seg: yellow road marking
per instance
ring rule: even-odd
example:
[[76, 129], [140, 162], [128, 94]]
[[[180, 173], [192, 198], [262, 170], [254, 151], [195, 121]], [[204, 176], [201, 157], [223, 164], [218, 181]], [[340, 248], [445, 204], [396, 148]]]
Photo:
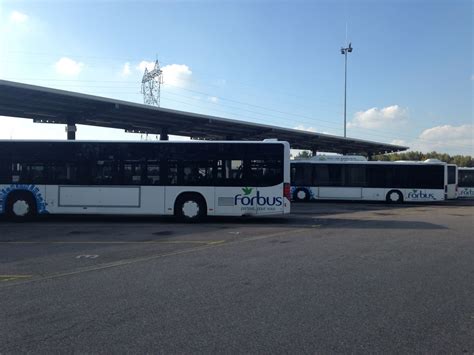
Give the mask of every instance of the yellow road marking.
[[243, 243], [272, 238], [284, 235], [291, 233], [291, 237], [304, 232], [308, 232], [307, 228], [297, 230], [287, 230], [270, 234], [236, 240], [227, 242], [223, 241], [211, 244], [209, 243], [204, 245], [168, 253], [160, 254], [144, 257], [140, 257], [102, 264], [82, 268], [72, 271], [47, 275], [34, 279], [17, 282], [9, 286], [19, 285], [26, 283], [44, 280], [53, 279], [89, 272], [101, 270], [133, 264], [167, 257], [193, 253], [199, 251], [230, 245]]
[[0, 282], [13, 281], [13, 280], [22, 279], [26, 279], [32, 277], [32, 275], [0, 275]]

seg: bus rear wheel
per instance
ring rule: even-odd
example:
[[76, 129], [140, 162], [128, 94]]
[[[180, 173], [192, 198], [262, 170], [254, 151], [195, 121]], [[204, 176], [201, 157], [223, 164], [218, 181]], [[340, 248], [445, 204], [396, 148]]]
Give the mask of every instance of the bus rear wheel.
[[178, 197], [175, 204], [175, 216], [180, 220], [184, 222], [190, 222], [188, 223], [198, 222], [205, 218], [207, 214], [205, 209], [207, 209], [205, 200], [200, 194], [184, 194]]
[[386, 200], [389, 203], [402, 203], [403, 201], [403, 196], [400, 191], [396, 190], [392, 190], [387, 193]]
[[6, 207], [6, 213], [9, 218], [19, 221], [27, 220], [33, 218], [37, 213], [37, 209], [36, 202], [32, 194], [28, 192], [24, 191], [20, 191], [16, 192], [12, 192], [9, 196], [7, 200]]
[[299, 202], [306, 202], [310, 200], [310, 195], [308, 190], [303, 188], [299, 188], [295, 190], [293, 194], [293, 200]]

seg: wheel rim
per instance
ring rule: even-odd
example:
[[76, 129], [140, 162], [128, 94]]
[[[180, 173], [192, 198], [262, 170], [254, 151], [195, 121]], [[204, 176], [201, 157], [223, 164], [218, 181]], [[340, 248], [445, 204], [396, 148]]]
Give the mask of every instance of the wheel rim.
[[17, 216], [22, 217], [27, 215], [30, 209], [29, 204], [24, 200], [16, 200], [12, 207], [12, 210], [15, 216]]
[[394, 192], [393, 191], [390, 195], [390, 200], [393, 202], [398, 202], [399, 198], [399, 197], [398, 193]]
[[297, 198], [301, 200], [307, 199], [306, 198], [306, 192], [302, 190], [301, 190], [297, 192]]
[[194, 201], [187, 201], [183, 204], [182, 211], [184, 216], [188, 218], [192, 218], [196, 217], [199, 213], [200, 212], [200, 208], [198, 203]]

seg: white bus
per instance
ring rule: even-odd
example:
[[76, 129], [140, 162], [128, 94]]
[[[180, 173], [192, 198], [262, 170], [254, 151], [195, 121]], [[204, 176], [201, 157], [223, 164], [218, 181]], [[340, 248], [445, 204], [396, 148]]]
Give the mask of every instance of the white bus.
[[[394, 203], [400, 203], [406, 201], [439, 201], [447, 199], [450, 188], [448, 188], [448, 165], [439, 161], [415, 162], [395, 162], [369, 161], [347, 157], [328, 157], [323, 156], [305, 160], [296, 160], [291, 162], [291, 194], [294, 201], [306, 201], [324, 199], [383, 201]], [[455, 186], [457, 180], [453, 179], [451, 185]]]
[[286, 214], [290, 212], [290, 148], [288, 143], [274, 140], [259, 142], [207, 141], [177, 142], [113, 142], [79, 141], [0, 141], [0, 213], [19, 219], [30, 217], [39, 214], [87, 214], [174, 215], [183, 220], [194, 221], [207, 216], [229, 216]]
[[460, 167], [458, 169], [458, 198], [474, 198], [474, 168]]

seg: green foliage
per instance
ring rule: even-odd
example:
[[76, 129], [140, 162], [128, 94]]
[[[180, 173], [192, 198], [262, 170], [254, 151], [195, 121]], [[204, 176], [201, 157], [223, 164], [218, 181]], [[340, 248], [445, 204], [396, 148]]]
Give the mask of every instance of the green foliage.
[[423, 161], [427, 159], [437, 159], [444, 162], [448, 163], [455, 164], [460, 167], [474, 167], [474, 158], [470, 156], [457, 155], [451, 156], [445, 153], [439, 153], [434, 151], [428, 153], [424, 153], [416, 151], [409, 151], [411, 152], [396, 153], [381, 155], [376, 155], [372, 157], [372, 160], [389, 161], [403, 160], [414, 161]]
[[245, 187], [243, 188], [242, 189], [244, 193], [244, 195], [250, 195], [252, 192], [253, 188]]

